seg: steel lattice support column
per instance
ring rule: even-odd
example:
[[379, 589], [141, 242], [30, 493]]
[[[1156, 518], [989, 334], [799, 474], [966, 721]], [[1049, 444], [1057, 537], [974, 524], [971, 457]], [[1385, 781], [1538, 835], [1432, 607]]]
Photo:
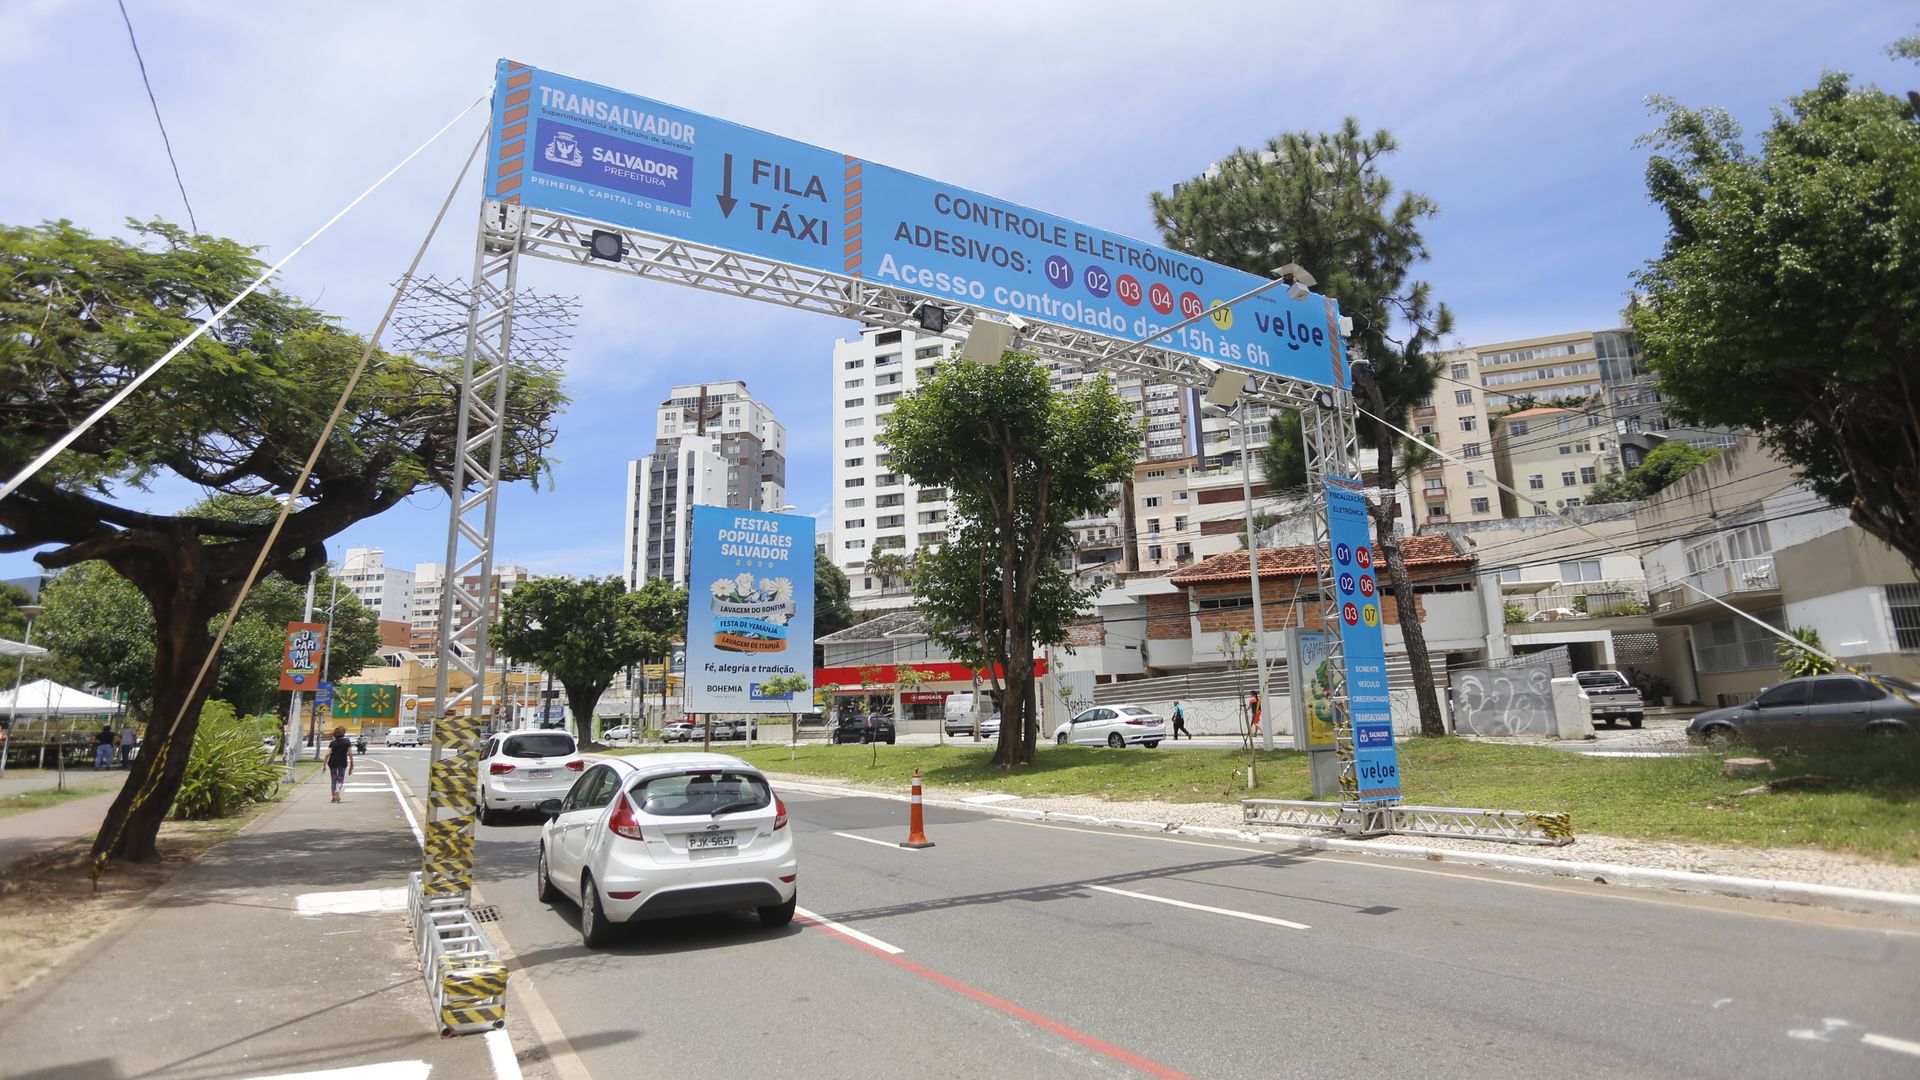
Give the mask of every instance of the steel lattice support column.
[[[494, 540], [509, 380], [514, 301], [524, 212], [519, 206], [490, 201], [483, 204], [470, 297], [451, 488], [447, 546], [438, 629], [438, 660], [422, 879], [426, 896], [471, 896], [474, 814], [485, 675], [489, 659], [488, 626], [494, 612]], [[467, 677], [467, 685], [449, 697], [451, 676], [456, 671]], [[455, 644], [470, 634], [472, 645], [462, 653]]]
[[1313, 518], [1313, 537], [1323, 627], [1328, 633], [1328, 660], [1338, 679], [1331, 696], [1336, 722], [1335, 751], [1339, 761], [1339, 787], [1348, 802], [1357, 798], [1352, 725], [1343, 638], [1336, 628], [1340, 625], [1339, 602], [1331, 564], [1331, 543], [1327, 517], [1327, 476], [1359, 478], [1359, 449], [1354, 401], [1349, 390], [1341, 389], [1331, 392], [1332, 406], [1316, 405], [1302, 411], [1302, 437], [1310, 495], [1316, 508]]

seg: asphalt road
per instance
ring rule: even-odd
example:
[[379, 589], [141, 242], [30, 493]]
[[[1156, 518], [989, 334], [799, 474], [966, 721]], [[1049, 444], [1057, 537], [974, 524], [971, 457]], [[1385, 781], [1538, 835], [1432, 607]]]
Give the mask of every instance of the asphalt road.
[[[929, 812], [930, 851], [905, 850], [906, 806], [889, 800], [786, 795], [801, 852], [800, 907], [825, 918], [767, 932], [749, 913], [641, 925], [609, 951], [582, 948], [572, 905], [539, 905], [531, 887], [539, 820], [479, 829], [476, 875], [480, 898], [501, 911], [495, 929], [593, 1077], [719, 1075], [770, 1068], [785, 1077], [934, 1076], [941, 1077], [1411, 1075], [1449, 1077], [1915, 1077], [1920, 1065], [1920, 927], [1889, 920], [1387, 860], [1010, 821], [960, 812]], [[375, 751], [423, 792], [425, 752]]]

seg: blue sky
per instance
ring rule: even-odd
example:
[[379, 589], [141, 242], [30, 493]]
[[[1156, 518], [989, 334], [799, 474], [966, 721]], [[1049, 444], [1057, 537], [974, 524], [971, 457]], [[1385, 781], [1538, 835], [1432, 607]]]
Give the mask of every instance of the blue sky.
[[[1146, 199], [1231, 151], [1285, 131], [1331, 129], [1346, 115], [1396, 134], [1403, 148], [1385, 167], [1397, 185], [1435, 198], [1443, 213], [1426, 228], [1433, 259], [1420, 271], [1458, 314], [1459, 344], [1613, 325], [1633, 270], [1658, 250], [1663, 228], [1642, 187], [1649, 93], [1730, 109], [1752, 133], [1778, 102], [1835, 68], [1898, 90], [1920, 85], [1920, 68], [1887, 59], [1883, 47], [1920, 23], [1907, 3], [1582, 5], [1520, 3], [1198, 4], [1000, 2], [675, 5], [434, 3], [252, 4], [209, 0], [128, 0], [149, 71], [200, 227], [259, 245], [275, 260], [489, 87], [494, 59], [503, 55], [993, 194], [1120, 232], [1155, 240]], [[810, 514], [829, 505], [830, 344], [856, 330], [844, 321], [530, 261], [528, 287], [583, 296], [551, 489], [508, 491], [499, 516], [499, 557], [543, 572], [618, 573], [625, 461], [651, 450], [652, 411], [674, 381], [743, 377], [790, 429], [789, 500]], [[10, 147], [0, 220], [21, 224], [62, 216], [107, 233], [131, 215], [185, 219], [117, 9], [110, 3], [15, 0], [0, 10], [0, 144]], [[485, 119], [480, 109], [288, 267], [282, 285], [369, 331]], [[380, 545], [394, 566], [443, 557], [446, 498], [431, 493], [337, 537], [334, 546]], [[477, 186], [470, 180], [425, 266], [444, 277], [469, 273]], [[173, 485], [128, 500], [170, 510], [196, 493]], [[0, 577], [33, 572], [28, 555], [5, 555]]]

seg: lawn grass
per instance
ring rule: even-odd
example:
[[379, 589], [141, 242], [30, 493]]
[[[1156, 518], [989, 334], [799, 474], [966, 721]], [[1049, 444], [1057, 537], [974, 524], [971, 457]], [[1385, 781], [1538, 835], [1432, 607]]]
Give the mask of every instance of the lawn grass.
[[0, 817], [56, 806], [71, 801], [116, 790], [109, 786], [91, 786], [87, 787], [75, 787], [63, 792], [53, 788], [27, 792], [0, 798]]
[[[1767, 777], [1727, 778], [1719, 754], [1675, 758], [1595, 758], [1547, 747], [1509, 746], [1455, 738], [1414, 739], [1400, 745], [1405, 802], [1418, 805], [1570, 812], [1576, 831], [1644, 840], [1697, 841], [1752, 847], [1809, 846], [1906, 863], [1920, 862], [1920, 748], [1910, 741], [1860, 741], [1767, 751], [1776, 763], [1774, 778], [1813, 777], [1808, 783], [1745, 796]], [[905, 792], [916, 766], [929, 786], [1030, 796], [1071, 795], [1126, 801], [1235, 803], [1245, 797], [1310, 799], [1307, 756], [1289, 751], [1258, 754], [1260, 787], [1249, 793], [1243, 786], [1248, 753], [1234, 750], [1145, 750], [1042, 746], [1034, 764], [1003, 773], [990, 765], [991, 746], [879, 746], [877, 767], [872, 746], [801, 744], [792, 761], [785, 745], [723, 748], [770, 772], [847, 781]]]

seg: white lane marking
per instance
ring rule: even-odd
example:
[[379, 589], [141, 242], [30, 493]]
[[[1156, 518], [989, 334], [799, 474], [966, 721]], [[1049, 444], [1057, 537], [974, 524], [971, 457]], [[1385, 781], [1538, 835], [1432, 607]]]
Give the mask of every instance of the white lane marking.
[[1268, 916], [1193, 903], [1154, 895], [1135, 892], [1104, 886], [1093, 885], [1087, 887], [1101, 892], [1183, 908], [1216, 914], [1273, 925], [1302, 930], [1311, 929], [1308, 925]]
[[1911, 1055], [1920, 1056], [1920, 1042], [1914, 1042], [1876, 1034], [1868, 1033], [1862, 1035], [1862, 1041], [1870, 1045]]
[[1005, 793], [988, 793], [979, 795], [964, 797], [961, 801], [965, 803], [980, 805], [989, 805], [1011, 801], [1018, 801], [1023, 797]]
[[383, 784], [351, 783], [342, 783], [342, 791], [384, 791], [389, 789], [389, 785]]
[[295, 912], [304, 916], [372, 914], [404, 910], [408, 907], [407, 890], [403, 888], [359, 890], [306, 893], [295, 898]]
[[808, 910], [796, 907], [796, 914], [849, 937], [853, 938], [879, 950], [895, 955], [903, 954], [905, 950], [884, 941]]
[[1835, 1031], [1844, 1028], [1857, 1026], [1842, 1018], [1823, 1018], [1821, 1029], [1792, 1029], [1787, 1032], [1788, 1036], [1798, 1039], [1827, 1042]]
[[504, 1029], [496, 1029], [487, 1031], [484, 1037], [494, 1071], [497, 1080], [522, 1080], [522, 1073], [509, 1037]]
[[833, 835], [849, 839], [887, 847], [891, 849], [910, 852], [920, 850], [904, 848], [900, 844], [844, 832], [834, 832]]
[[336, 1069], [286, 1074], [279, 1074], [254, 1076], [251, 1080], [426, 1080], [432, 1067], [425, 1061], [396, 1061]]
[[[999, 823], [1101, 836], [1214, 848], [1250, 854], [1283, 854], [1290, 859], [1396, 872], [1445, 877], [1472, 882], [1694, 911], [1703, 911], [1808, 925], [1807, 917], [1741, 909], [1710, 908], [1697, 904], [1612, 891], [1600, 891], [1398, 864], [1400, 860], [1387, 856], [1367, 857], [1363, 852], [1349, 858], [1300, 854], [1275, 845], [1240, 846], [1128, 831], [1066, 826], [1012, 819], [994, 818]], [[1843, 925], [1837, 928], [1865, 930], [1872, 933], [1902, 937], [1920, 937], [1920, 931], [1880, 927], [1848, 927]]]
[[406, 796], [399, 786], [397, 776], [392, 769], [383, 763], [375, 761], [371, 763], [379, 766], [387, 776], [388, 782], [387, 787], [393, 794], [419, 846], [424, 847], [424, 836]]

